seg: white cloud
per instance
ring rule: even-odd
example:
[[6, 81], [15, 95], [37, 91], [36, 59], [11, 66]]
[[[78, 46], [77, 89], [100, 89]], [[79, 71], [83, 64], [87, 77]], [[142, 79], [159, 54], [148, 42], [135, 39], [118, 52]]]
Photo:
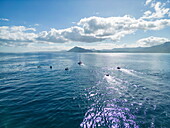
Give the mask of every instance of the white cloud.
[[44, 31], [40, 33], [39, 34], [37, 40], [45, 41], [50, 42], [58, 43], [75, 42], [86, 42], [88, 43], [100, 41], [104, 40], [104, 38], [103, 37], [99, 38], [94, 35], [90, 34], [86, 34], [84, 33], [84, 29], [80, 27], [76, 26], [73, 26], [73, 27], [65, 29], [58, 30], [54, 29], [51, 29], [51, 30], [47, 32], [48, 31]]
[[108, 39], [117, 40], [118, 40], [125, 35], [128, 34], [132, 33], [134, 31], [131, 29], [129, 29], [130, 24], [133, 24], [136, 20], [137, 19], [128, 16], [120, 17], [107, 17], [109, 18], [96, 17], [92, 16], [94, 17], [85, 18], [80, 20], [78, 24], [79, 25], [84, 29], [84, 33], [87, 34], [96, 35], [94, 36], [101, 38], [99, 37], [104, 37]]
[[[145, 14], [140, 18], [143, 19], [149, 19], [164, 18], [167, 14], [167, 17], [170, 13], [170, 8], [167, 8], [165, 7], [166, 3], [157, 2], [155, 3], [151, 1], [149, 2], [151, 2], [151, 6], [150, 7], [154, 9], [154, 12], [149, 11], [149, 10], [143, 13]], [[149, 0], [145, 1], [147, 2]], [[146, 5], [148, 5], [147, 3]]]
[[72, 24], [76, 24], [76, 22], [72, 22]]
[[132, 17], [128, 16], [123, 16], [125, 17], [110, 17], [106, 18], [98, 17], [92, 17], [81, 19], [79, 23], [77, 24], [79, 25], [84, 29], [84, 33], [87, 34], [94, 35], [97, 37], [105, 37], [105, 39], [118, 40], [128, 34], [131, 34], [138, 30], [159, 30], [165, 27], [170, 26], [170, 19], [162, 19], [153, 21], [149, 21], [141, 19], [136, 19]]
[[54, 43], [60, 43], [79, 42], [92, 43], [94, 42], [111, 41], [113, 42], [118, 41], [124, 37], [125, 36], [129, 34], [135, 33], [138, 30], [159, 30], [164, 28], [165, 27], [170, 26], [170, 19], [161, 19], [150, 21], [142, 19], [136, 19], [133, 17], [127, 16], [119, 17], [107, 17], [109, 18], [98, 17], [92, 16], [94, 17], [85, 18], [81, 19], [77, 24], [77, 26], [74, 26], [66, 29], [62, 29], [58, 30], [53, 28], [49, 31], [43, 31], [38, 34], [35, 33], [35, 28], [28, 28], [24, 26], [15, 26], [11, 27], [5, 26], [0, 27], [0, 39], [1, 41], [12, 42], [12, 41], [17, 42], [15, 41], [22, 42], [31, 42]]
[[61, 33], [63, 30], [61, 30], [51, 29], [49, 32], [45, 31], [40, 32], [38, 35], [37, 40], [42, 41], [48, 42], [59, 43], [64, 43], [68, 41], [68, 40], [63, 37]]
[[40, 26], [40, 24], [34, 24], [34, 26]]
[[157, 37], [149, 36], [151, 37], [144, 38], [137, 41], [138, 46], [144, 47], [148, 47], [156, 45], [159, 45], [164, 43], [168, 41], [170, 41], [169, 39], [162, 37]]
[[109, 18], [98, 17], [92, 16], [94, 17], [85, 18], [81, 19], [77, 24], [77, 26], [75, 26], [65, 29], [58, 30], [54, 29], [52, 29], [49, 31], [44, 31], [40, 33], [39, 34], [37, 40], [45, 41], [50, 42], [56, 43], [75, 42], [84, 42], [88, 43], [97, 42], [101, 42], [105, 40], [118, 41], [126, 35], [131, 34], [137, 31], [138, 30], [159, 30], [164, 28], [165, 27], [170, 26], [170, 19], [162, 19], [153, 21], [149, 21], [141, 19], [136, 19], [132, 17], [128, 16], [118, 17], [107, 17]]
[[4, 26], [0, 27], [0, 40], [2, 45], [5, 44], [12, 44], [12, 42], [20, 42], [15, 44], [15, 45], [19, 45], [25, 42], [30, 42], [34, 41], [37, 36], [34, 32], [31, 31], [36, 31], [35, 28], [27, 28], [23, 26], [13, 26], [11, 27], [7, 26]]
[[149, 11], [145, 11], [144, 14], [144, 16], [147, 17], [151, 14], [152, 14], [152, 12], [148, 10]]
[[151, 0], [146, 0], [145, 4], [147, 5], [151, 3], [153, 1]]
[[[119, 41], [124, 37], [127, 35], [132, 34], [139, 30], [145, 31], [150, 30], [154, 31], [164, 29], [162, 28], [169, 27], [170, 25], [170, 20], [169, 18], [165, 18], [165, 16], [169, 14], [170, 16], [170, 9], [165, 7], [166, 5], [165, 3], [157, 2], [153, 0], [147, 0], [145, 4], [149, 6], [152, 10], [145, 11], [142, 17], [141, 17], [137, 19], [131, 16], [126, 15], [121, 17], [105, 17], [107, 18], [94, 16], [90, 17], [81, 19], [78, 23], [73, 22], [74, 26], [64, 29], [57, 29], [53, 28], [49, 31], [45, 31], [39, 32], [37, 35], [35, 32], [35, 28], [22, 26], [15, 26], [11, 27], [5, 26], [0, 27], [0, 38], [1, 44], [4, 43], [9, 44], [13, 42], [17, 42], [17, 41], [24, 44], [26, 44], [22, 42], [49, 43], [47, 44], [56, 43], [61, 43], [82, 42], [88, 43], [101, 42], [114, 42]], [[37, 26], [40, 24], [36, 24], [33, 26]]]
[[62, 36], [70, 41], [81, 42], [86, 42], [88, 43], [101, 41], [105, 39], [106, 38], [100, 37], [96, 37], [96, 35], [92, 34], [86, 34], [84, 31], [84, 29], [78, 26], [76, 26], [63, 30], [61, 34]]
[[0, 18], [1, 21], [9, 21], [9, 19], [5, 18]]

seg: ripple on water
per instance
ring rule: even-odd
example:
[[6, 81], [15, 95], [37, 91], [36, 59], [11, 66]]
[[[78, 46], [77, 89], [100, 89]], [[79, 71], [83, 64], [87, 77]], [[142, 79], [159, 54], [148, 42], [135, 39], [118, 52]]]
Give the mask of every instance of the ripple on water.
[[[170, 107], [169, 103], [170, 93], [169, 80], [170, 72], [168, 67], [170, 63], [169, 59], [169, 55], [162, 54], [157, 58], [157, 56], [152, 54], [143, 55], [131, 54], [115, 54], [111, 53], [107, 54], [98, 54], [56, 53], [25, 53], [23, 54], [16, 54], [4, 55], [0, 60], [0, 127], [5, 128], [17, 128], [22, 127], [31, 128], [48, 127], [74, 128], [81, 127], [88, 128], [97, 127], [119, 128], [150, 127], [159, 127], [168, 128], [170, 123]], [[85, 64], [85, 66], [80, 66], [76, 64], [80, 58]], [[123, 70], [117, 70], [116, 66], [120, 66]], [[39, 64], [42, 68], [36, 68]], [[69, 71], [63, 70], [68, 67]], [[155, 58], [157, 63], [153, 63]], [[157, 61], [157, 59], [162, 59], [162, 61]], [[48, 67], [52, 65], [52, 70]], [[109, 74], [109, 77], [104, 75]]]

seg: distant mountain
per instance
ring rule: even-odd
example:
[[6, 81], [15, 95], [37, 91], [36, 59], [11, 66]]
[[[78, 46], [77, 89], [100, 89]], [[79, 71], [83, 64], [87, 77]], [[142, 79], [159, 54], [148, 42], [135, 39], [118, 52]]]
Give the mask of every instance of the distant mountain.
[[94, 51], [90, 50], [79, 47], [77, 47], [77, 46], [73, 48], [68, 51], [69, 52], [92, 52]]
[[78, 47], [75, 47], [69, 50], [68, 52], [94, 52], [109, 53], [113, 53], [111, 52], [116, 53], [170, 53], [170, 42], [167, 42], [163, 44], [150, 47], [144, 47], [128, 48], [116, 48], [109, 50], [90, 50]]
[[159, 45], [154, 46], [145, 48], [146, 49], [142, 49], [146, 52], [150, 52], [161, 53], [170, 53], [170, 42], [166, 42], [166, 43]]
[[170, 53], [170, 42], [167, 42], [163, 44], [150, 47], [144, 47], [130, 48], [117, 48], [110, 50], [113, 52], [131, 52], [146, 53]]

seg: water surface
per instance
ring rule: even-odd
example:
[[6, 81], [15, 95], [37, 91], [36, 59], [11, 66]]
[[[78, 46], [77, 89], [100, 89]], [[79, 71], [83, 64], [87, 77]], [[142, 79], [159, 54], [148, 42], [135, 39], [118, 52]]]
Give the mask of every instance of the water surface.
[[[76, 128], [80, 127], [87, 128], [99, 127], [104, 128], [138, 128], [142, 127], [157, 128], [169, 128], [170, 126], [170, 76], [170, 54], [159, 54], [107, 53], [88, 53], [84, 54], [72, 53], [49, 52], [47, 53], [1, 53], [0, 56], [0, 128]], [[80, 67], [77, 63], [80, 58], [83, 63]], [[122, 68], [119, 70], [115, 69], [118, 66]], [[52, 65], [52, 70], [48, 67]], [[63, 70], [68, 67], [68, 71]], [[40, 65], [40, 69], [36, 67]], [[109, 73], [109, 77], [105, 75]]]

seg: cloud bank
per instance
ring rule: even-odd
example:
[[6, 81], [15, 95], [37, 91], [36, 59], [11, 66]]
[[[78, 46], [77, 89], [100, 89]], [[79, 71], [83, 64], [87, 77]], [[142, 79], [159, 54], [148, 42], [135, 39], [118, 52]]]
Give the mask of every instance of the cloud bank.
[[161, 37], [157, 37], [149, 36], [151, 37], [144, 38], [137, 41], [137, 44], [138, 42], [139, 46], [144, 47], [148, 47], [156, 45], [159, 45], [164, 43], [170, 41], [169, 39]]
[[142, 31], [151, 30], [160, 30], [168, 26], [170, 26], [170, 19], [160, 19], [152, 21], [148, 21], [143, 19], [136, 19], [133, 17], [127, 16], [119, 17], [110, 17], [106, 18], [100, 17], [94, 17], [84, 18], [80, 20], [77, 24], [77, 26], [74, 26], [70, 28], [60, 30], [54, 29], [54, 28], [49, 31], [44, 31], [38, 34], [38, 36], [37, 40], [56, 43], [76, 42], [81, 42], [90, 43], [97, 42], [101, 42], [105, 40], [116, 41], [118, 41], [125, 36], [129, 34], [135, 33], [138, 30], [144, 30]]
[[[23, 42], [31, 42], [35, 41], [35, 39], [37, 36], [37, 34], [33, 33], [36, 31], [35, 28], [29, 28], [22, 26], [13, 26], [11, 27], [7, 26], [3, 26], [1, 27], [0, 28], [0, 44], [5, 45], [21, 45], [21, 43], [24, 44]], [[13, 44], [13, 42], [16, 42], [16, 44]]]
[[153, 1], [151, 0], [146, 0], [145, 4], [147, 5]]
[[[5, 45], [12, 44], [12, 42], [16, 42], [16, 44], [20, 44], [24, 42], [26, 44], [33, 43], [31, 42], [37, 43], [35, 42], [50, 43], [63, 43], [80, 42], [89, 43], [109, 41], [112, 42], [120, 41], [121, 39], [127, 35], [132, 34], [139, 30], [146, 31], [148, 30], [157, 31], [170, 26], [170, 19], [165, 17], [170, 16], [170, 9], [165, 7], [166, 3], [156, 2], [152, 0], [146, 0], [145, 6], [146, 5], [153, 10], [148, 10], [144, 12], [143, 16], [137, 19], [134, 17], [126, 15], [121, 17], [106, 17], [108, 18], [94, 16], [86, 18], [80, 19], [80, 20], [76, 25], [69, 28], [63, 29], [57, 29], [53, 28], [49, 31], [44, 31], [37, 33], [35, 28], [29, 28], [22, 26], [14, 26], [10, 27], [8, 26], [4, 26], [0, 27], [0, 45], [7, 44]], [[154, 45], [161, 41], [161, 42], [167, 40], [164, 38], [148, 37], [149, 38], [142, 39], [136, 42], [140, 44], [147, 46]], [[156, 39], [160, 41], [156, 42]]]
[[151, 19], [154, 20], [152, 19], [164, 18], [166, 16], [170, 16], [170, 8], [166, 8], [165, 5], [166, 7], [166, 3], [156, 2], [155, 2], [151, 0], [147, 0], [146, 3], [146, 5], [150, 4], [150, 8], [154, 10], [155, 11], [151, 11], [149, 10], [145, 11], [143, 17], [142, 15], [141, 19]]

